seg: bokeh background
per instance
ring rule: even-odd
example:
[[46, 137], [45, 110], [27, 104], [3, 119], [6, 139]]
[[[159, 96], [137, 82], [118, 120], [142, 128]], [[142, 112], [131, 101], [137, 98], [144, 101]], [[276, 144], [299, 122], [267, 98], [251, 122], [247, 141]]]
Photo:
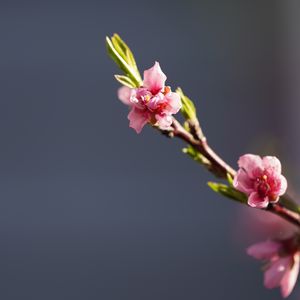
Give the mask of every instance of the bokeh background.
[[[248, 152], [279, 155], [285, 164], [284, 172], [290, 178], [290, 193], [299, 192], [299, 133], [300, 59], [299, 30], [300, 1], [267, 1], [161, 0], [143, 1], [131, 0], [17, 1], [1, 0], [0, 7], [0, 138], [1, 142], [0, 169], [0, 298], [4, 300], [27, 299], [31, 300], [100, 299], [110, 300], [219, 299], [280, 299], [279, 290], [269, 291], [263, 288], [261, 265], [246, 255], [245, 248], [256, 239], [244, 239], [250, 234], [241, 223], [241, 215], [247, 217], [243, 208], [211, 192], [205, 185], [212, 176], [181, 153], [182, 142], [168, 140], [148, 127], [138, 136], [128, 127], [127, 110], [116, 98], [117, 85], [112, 76], [119, 71], [105, 53], [104, 37], [118, 31], [131, 47], [142, 71], [158, 60], [173, 87], [180, 85], [197, 104], [199, 117], [211, 145], [235, 167], [238, 156]], [[300, 298], [297, 287], [290, 299]]]

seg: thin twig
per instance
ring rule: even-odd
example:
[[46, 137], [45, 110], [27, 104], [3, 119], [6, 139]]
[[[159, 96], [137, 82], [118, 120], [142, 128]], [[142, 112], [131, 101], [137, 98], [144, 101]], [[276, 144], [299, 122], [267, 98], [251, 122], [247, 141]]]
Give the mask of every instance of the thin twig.
[[[228, 173], [232, 178], [236, 175], [236, 171], [216, 154], [210, 146], [208, 145], [207, 140], [203, 134], [198, 122], [194, 124], [193, 130], [195, 134], [194, 135], [184, 129], [182, 125], [173, 117], [172, 130], [172, 135], [181, 139], [196, 149], [204, 156], [210, 161], [211, 165], [210, 171], [215, 175], [222, 178], [227, 180]], [[275, 214], [279, 216], [293, 224], [300, 227], [300, 215], [295, 212], [290, 210], [281, 203], [280, 202], [275, 204], [270, 204], [265, 210]]]
[[208, 144], [206, 139], [204, 136], [200, 139], [195, 139], [193, 135], [184, 129], [180, 123], [174, 118], [172, 123], [173, 131], [174, 136], [180, 138], [189, 144], [194, 147], [204, 156], [210, 161], [213, 167], [212, 172], [218, 177], [226, 179], [228, 173], [233, 178], [237, 172], [226, 163], [212, 150]]

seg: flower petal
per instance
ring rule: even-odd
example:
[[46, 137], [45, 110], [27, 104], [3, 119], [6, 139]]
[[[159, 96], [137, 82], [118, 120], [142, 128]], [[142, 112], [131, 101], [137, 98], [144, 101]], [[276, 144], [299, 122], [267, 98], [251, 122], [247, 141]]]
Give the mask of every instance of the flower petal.
[[159, 114], [155, 115], [155, 117], [157, 121], [157, 125], [158, 125], [160, 129], [165, 130], [171, 129], [170, 128], [170, 127], [172, 123], [172, 117], [169, 115], [157, 115]]
[[293, 264], [290, 270], [286, 272], [282, 279], [281, 284], [281, 293], [284, 298], [289, 296], [293, 289], [295, 285], [298, 275], [299, 271], [300, 253], [298, 252], [294, 255], [293, 260]]
[[268, 197], [264, 197], [264, 198], [260, 196], [257, 192], [252, 192], [248, 198], [248, 205], [252, 207], [261, 208], [265, 208], [268, 206], [269, 200], [268, 202]]
[[121, 102], [122, 102], [126, 105], [130, 106], [133, 104], [130, 101], [130, 100], [132, 89], [128, 88], [130, 87], [123, 86], [122, 87], [118, 89], [118, 97]]
[[129, 126], [134, 129], [137, 133], [140, 133], [145, 124], [147, 123], [149, 119], [149, 115], [146, 111], [138, 109], [139, 108], [133, 107], [129, 113], [128, 116], [128, 118], [130, 122]]
[[279, 194], [277, 195], [281, 196], [286, 192], [287, 186], [287, 182], [286, 178], [282, 175], [280, 175], [280, 187]]
[[240, 168], [244, 169], [251, 178], [254, 178], [253, 171], [255, 171], [258, 169], [259, 169], [263, 170], [263, 166], [261, 157], [257, 155], [250, 154], [246, 154], [242, 156], [241, 156], [238, 161], [238, 164]]
[[266, 169], [271, 169], [278, 174], [281, 174], [281, 162], [274, 156], [266, 156], [262, 158], [263, 166]]
[[280, 243], [270, 240], [269, 240], [255, 244], [251, 246], [247, 249], [247, 254], [257, 259], [265, 260], [266, 259], [270, 259], [274, 256], [277, 255], [282, 246]]
[[159, 109], [160, 105], [164, 104], [165, 102], [165, 98], [163, 94], [161, 93], [156, 94], [155, 96], [151, 97], [151, 98], [148, 103], [146, 103], [147, 108], [151, 110], [151, 111], [155, 111], [155, 110]]
[[243, 169], [239, 169], [234, 178], [233, 185], [236, 189], [247, 194], [251, 194], [250, 193], [255, 191], [254, 188], [253, 181]]
[[281, 281], [286, 273], [288, 272], [292, 262], [292, 257], [289, 256], [285, 256], [287, 257], [280, 258], [273, 262], [272, 262], [270, 267], [265, 271], [264, 276], [264, 283], [265, 287], [271, 289], [280, 286], [281, 282]]
[[155, 94], [164, 88], [165, 82], [167, 78], [165, 74], [162, 71], [158, 62], [155, 62], [154, 66], [153, 67], [149, 69], [144, 71], [144, 75], [143, 86], [150, 90], [153, 94]]
[[168, 105], [165, 110], [167, 112], [170, 114], [175, 114], [181, 109], [182, 105], [180, 97], [177, 93], [171, 92], [165, 95], [166, 102], [167, 100]]

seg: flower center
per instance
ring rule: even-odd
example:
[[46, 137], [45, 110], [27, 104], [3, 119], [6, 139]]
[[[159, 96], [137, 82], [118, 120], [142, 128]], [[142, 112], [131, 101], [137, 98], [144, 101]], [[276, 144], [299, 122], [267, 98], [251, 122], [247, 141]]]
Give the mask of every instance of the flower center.
[[168, 104], [165, 102], [161, 103], [160, 103], [157, 108], [158, 113], [159, 112], [163, 112], [161, 111], [165, 110], [165, 108], [166, 108]]
[[152, 97], [148, 94], [144, 96], [144, 100], [147, 104], [150, 100], [151, 98]]
[[267, 181], [268, 180], [268, 176], [265, 174], [259, 178], [257, 178], [257, 191], [260, 196], [265, 197], [267, 196], [269, 191], [270, 191], [270, 186]]

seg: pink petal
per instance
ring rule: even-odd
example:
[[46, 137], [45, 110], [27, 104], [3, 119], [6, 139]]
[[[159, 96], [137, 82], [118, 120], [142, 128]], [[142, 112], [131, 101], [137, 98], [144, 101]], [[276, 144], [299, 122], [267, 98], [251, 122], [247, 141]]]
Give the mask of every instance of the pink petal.
[[281, 281], [286, 273], [287, 272], [288, 272], [292, 262], [292, 258], [289, 256], [281, 258], [280, 258], [273, 262], [272, 262], [270, 267], [265, 271], [264, 276], [264, 283], [265, 287], [271, 289], [277, 287], [281, 284]]
[[233, 185], [236, 189], [247, 194], [251, 194], [250, 193], [255, 191], [254, 188], [253, 181], [243, 169], [239, 169], [237, 173], [234, 178]]
[[152, 94], [145, 88], [138, 88], [136, 89], [132, 89], [130, 101], [131, 103], [131, 105], [133, 105], [138, 108], [142, 110], [145, 108], [145, 98], [147, 97], [151, 98], [152, 96]]
[[266, 156], [262, 158], [263, 166], [266, 169], [271, 169], [278, 174], [281, 174], [281, 164], [279, 160], [274, 156]]
[[151, 111], [156, 111], [154, 110], [159, 109], [160, 105], [165, 102], [165, 98], [163, 94], [161, 93], [156, 94], [154, 97], [153, 96], [150, 100], [146, 105]]
[[154, 66], [153, 67], [149, 69], [144, 71], [144, 75], [143, 86], [147, 88], [154, 94], [155, 94], [164, 88], [165, 82], [167, 78], [165, 74], [162, 71], [158, 62], [155, 62]]
[[149, 90], [143, 87], [135, 89], [134, 90], [134, 91], [132, 95], [132, 97], [138, 98], [139, 99], [145, 97], [146, 95], [148, 96], [152, 96], [152, 94], [148, 91]]
[[286, 178], [282, 175], [280, 175], [280, 188], [278, 196], [279, 194], [279, 196], [283, 195], [286, 191], [287, 187], [287, 182]]
[[248, 198], [248, 205], [252, 207], [261, 208], [265, 208], [268, 206], [269, 200], [268, 202], [268, 197], [261, 197], [258, 193], [254, 192], [252, 192]]
[[165, 130], [171, 129], [170, 128], [170, 127], [172, 123], [172, 117], [169, 115], [164, 115], [162, 116], [157, 114], [156, 116], [155, 114], [155, 117], [157, 121], [157, 125], [158, 125], [160, 129]]
[[293, 289], [297, 280], [299, 269], [300, 253], [298, 252], [294, 255], [293, 260], [293, 264], [290, 270], [286, 272], [282, 279], [281, 284], [281, 293], [284, 298], [289, 296]]
[[166, 93], [165, 98], [168, 103], [168, 106], [167, 106], [165, 111], [169, 113], [170, 114], [175, 114], [181, 109], [182, 105], [180, 97], [177, 93], [176, 93], [171, 92], [167, 94]]
[[238, 164], [240, 168], [244, 169], [251, 178], [254, 178], [253, 171], [255, 171], [258, 169], [259, 169], [263, 170], [263, 166], [261, 157], [257, 155], [250, 154], [246, 154], [242, 156], [241, 156], [238, 161]]
[[128, 88], [130, 87], [123, 86], [122, 87], [118, 89], [118, 97], [122, 103], [123, 102], [126, 106], [127, 105], [131, 106], [133, 104], [130, 101], [130, 100], [132, 89]]
[[270, 259], [274, 256], [277, 255], [282, 246], [280, 243], [274, 241], [269, 240], [255, 244], [251, 246], [247, 249], [247, 254], [257, 259], [265, 260], [266, 259]]
[[149, 114], [145, 111], [139, 109], [135, 107], [133, 107], [129, 113], [128, 116], [128, 118], [130, 122], [129, 126], [134, 129], [137, 133], [140, 133], [146, 123], [148, 122], [149, 118]]

